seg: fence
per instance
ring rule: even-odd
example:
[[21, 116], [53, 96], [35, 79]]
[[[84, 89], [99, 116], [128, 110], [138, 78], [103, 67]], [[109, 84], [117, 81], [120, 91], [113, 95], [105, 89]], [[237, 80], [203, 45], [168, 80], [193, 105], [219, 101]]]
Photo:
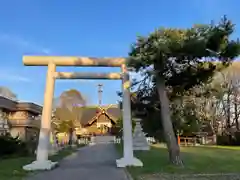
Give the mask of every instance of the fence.
[[190, 138], [192, 137], [180, 137], [180, 145], [183, 146], [196, 146], [197, 144], [197, 138], [196, 137]]
[[180, 145], [183, 146], [190, 146], [205, 145], [212, 145], [216, 143], [214, 142], [216, 142], [214, 137], [212, 136], [206, 136], [202, 137], [180, 137]]
[[157, 142], [154, 137], [146, 137], [146, 139], [148, 143], [149, 144], [153, 144], [157, 143]]
[[[94, 144], [98, 143], [96, 144], [107, 143], [112, 143], [117, 144], [121, 143], [122, 138], [121, 137], [113, 136], [84, 136], [86, 137], [82, 136], [84, 137], [80, 137], [77, 139], [77, 143], [80, 144]], [[157, 142], [154, 137], [146, 137], [146, 139], [149, 144], [153, 144], [157, 143]], [[65, 142], [61, 142], [64, 144], [68, 143], [64, 141]]]
[[78, 144], [97, 144], [112, 143], [117, 144], [121, 143], [121, 138], [114, 136], [93, 136], [89, 137], [80, 137], [78, 140]]

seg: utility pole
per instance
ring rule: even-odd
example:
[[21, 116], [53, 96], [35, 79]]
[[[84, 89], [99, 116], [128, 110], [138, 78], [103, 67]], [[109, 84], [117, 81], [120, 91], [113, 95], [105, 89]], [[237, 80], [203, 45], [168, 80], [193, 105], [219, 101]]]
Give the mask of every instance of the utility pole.
[[102, 95], [103, 89], [102, 91], [103, 84], [98, 84], [98, 93], [99, 103], [98, 101], [99, 105], [100, 107], [102, 104]]

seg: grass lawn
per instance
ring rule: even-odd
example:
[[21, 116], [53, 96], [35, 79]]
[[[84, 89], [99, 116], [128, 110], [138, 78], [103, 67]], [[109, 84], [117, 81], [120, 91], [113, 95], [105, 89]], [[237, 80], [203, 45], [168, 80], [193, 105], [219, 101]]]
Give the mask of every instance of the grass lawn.
[[[22, 180], [29, 172], [23, 170], [22, 167], [23, 166], [30, 163], [35, 160], [35, 157], [19, 157], [21, 158], [16, 158], [4, 159], [0, 160], [0, 180]], [[77, 148], [66, 148], [62, 150], [57, 154], [50, 157], [48, 158], [51, 159], [53, 161], [58, 161], [69, 155], [77, 150]]]
[[177, 176], [185, 174], [193, 176], [193, 174], [205, 174], [228, 173], [240, 173], [240, 147], [229, 147], [217, 146], [185, 147], [181, 147], [181, 155], [184, 162], [184, 168], [174, 166], [169, 164], [168, 157], [168, 153], [166, 148], [162, 145], [157, 144], [151, 147], [151, 151], [141, 152], [135, 152], [135, 156], [142, 160], [145, 166], [141, 168], [131, 167], [128, 168], [129, 172], [133, 175], [134, 178], [141, 176], [149, 175], [154, 174], [176, 174]]

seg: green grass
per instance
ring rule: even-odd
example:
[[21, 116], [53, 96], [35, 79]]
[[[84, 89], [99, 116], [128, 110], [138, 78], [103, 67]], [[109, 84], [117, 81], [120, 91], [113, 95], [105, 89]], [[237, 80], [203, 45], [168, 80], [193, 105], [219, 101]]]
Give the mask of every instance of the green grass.
[[27, 172], [23, 170], [22, 171], [22, 166], [28, 164], [34, 160], [34, 158], [32, 157], [19, 157], [21, 158], [16, 158], [4, 159], [0, 161], [0, 179], [3, 180], [20, 180], [25, 176], [27, 175]]
[[69, 148], [66, 148], [62, 150], [57, 154], [50, 157], [48, 158], [52, 161], [59, 161], [65, 157], [73, 153], [74, 152], [76, 152], [77, 148], [78, 148], [80, 147], [73, 148], [67, 147]]
[[[23, 170], [22, 167], [25, 165], [30, 163], [35, 160], [35, 157], [21, 157], [19, 158], [12, 158], [0, 160], [0, 180], [21, 180], [28, 175], [29, 172]], [[66, 148], [62, 150], [57, 154], [49, 157], [50, 160], [55, 161], [59, 161], [65, 157], [71, 154], [77, 150], [77, 148]]]
[[[198, 174], [203, 173], [207, 174], [212, 173], [240, 173], [240, 147], [226, 147], [222, 146], [188, 147], [181, 147], [181, 155], [184, 163], [184, 167], [177, 167], [169, 164], [168, 157], [168, 153], [166, 148], [162, 145], [157, 144], [151, 147], [151, 151], [139, 152], [141, 151], [135, 152], [135, 156], [142, 160], [144, 167], [141, 168], [131, 167], [128, 168], [129, 172], [134, 176], [132, 177], [137, 177], [142, 175], [158, 173], [179, 174]], [[118, 148], [121, 149], [120, 145]]]

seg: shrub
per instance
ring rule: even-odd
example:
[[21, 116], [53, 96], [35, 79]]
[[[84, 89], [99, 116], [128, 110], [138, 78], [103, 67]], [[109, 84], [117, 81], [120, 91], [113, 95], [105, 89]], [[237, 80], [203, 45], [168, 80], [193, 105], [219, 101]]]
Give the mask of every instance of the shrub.
[[7, 134], [5, 135], [0, 136], [0, 157], [4, 157], [13, 156], [13, 155], [20, 156], [26, 155], [28, 152], [27, 146], [26, 143], [22, 142], [18, 137], [14, 138], [11, 135]]
[[222, 135], [218, 135], [217, 138], [217, 145], [231, 145], [231, 141], [229, 135], [224, 134]]
[[217, 145], [232, 145], [239, 146], [240, 144], [240, 132], [236, 132], [231, 135], [225, 134], [217, 136]]
[[235, 145], [239, 146], [240, 144], [240, 131], [239, 133], [238, 131], [234, 133], [234, 136], [232, 142], [233, 140], [233, 144], [231, 145]]
[[30, 139], [26, 142], [20, 142], [23, 143], [27, 148], [27, 150], [29, 154], [34, 154], [37, 148], [38, 142], [38, 140], [32, 138]]

